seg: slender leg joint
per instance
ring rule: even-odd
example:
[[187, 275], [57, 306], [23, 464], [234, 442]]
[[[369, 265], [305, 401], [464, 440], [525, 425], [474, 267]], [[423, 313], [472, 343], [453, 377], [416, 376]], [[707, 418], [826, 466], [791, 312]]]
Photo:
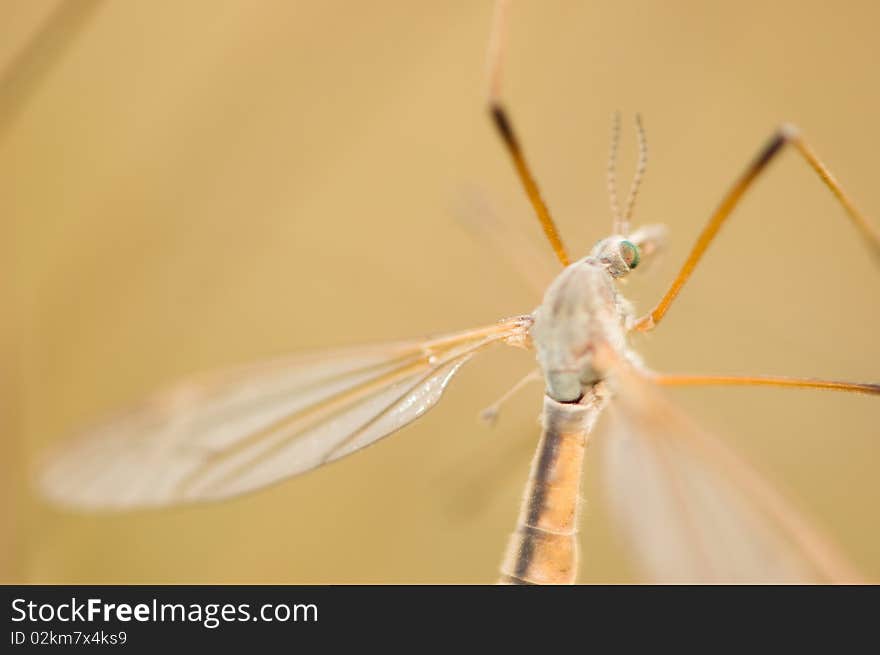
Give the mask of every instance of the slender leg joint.
[[834, 177], [804, 140], [797, 128], [790, 124], [782, 124], [727, 193], [703, 229], [685, 262], [666, 293], [651, 312], [633, 323], [632, 329], [644, 332], [654, 329], [662, 319], [725, 222], [756, 179], [786, 144], [792, 144], [838, 200], [855, 226], [876, 255], [880, 258], [880, 229], [859, 210]]

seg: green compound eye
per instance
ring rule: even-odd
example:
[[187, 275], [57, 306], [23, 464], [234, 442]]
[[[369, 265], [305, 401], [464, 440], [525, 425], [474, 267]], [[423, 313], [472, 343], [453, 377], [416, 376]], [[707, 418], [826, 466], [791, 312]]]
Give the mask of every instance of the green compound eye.
[[640, 261], [640, 253], [638, 247], [630, 241], [625, 240], [620, 242], [620, 253], [630, 270], [635, 269], [638, 265]]

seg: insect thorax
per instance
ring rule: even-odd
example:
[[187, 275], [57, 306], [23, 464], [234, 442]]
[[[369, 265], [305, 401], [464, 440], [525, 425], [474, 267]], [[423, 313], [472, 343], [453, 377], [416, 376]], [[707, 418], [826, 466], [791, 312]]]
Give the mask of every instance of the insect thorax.
[[597, 342], [604, 342], [620, 353], [626, 350], [626, 321], [631, 312], [629, 304], [617, 291], [613, 278], [606, 266], [594, 258], [588, 257], [565, 268], [547, 289], [542, 303], [535, 312], [531, 335], [545, 380], [547, 395], [560, 402], [575, 402], [582, 396], [584, 390], [603, 377], [593, 366], [593, 352]]

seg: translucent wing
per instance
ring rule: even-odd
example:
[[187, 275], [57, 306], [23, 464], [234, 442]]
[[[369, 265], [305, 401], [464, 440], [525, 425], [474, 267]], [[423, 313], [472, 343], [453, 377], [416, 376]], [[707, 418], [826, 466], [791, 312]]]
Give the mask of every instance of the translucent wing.
[[853, 582], [859, 577], [831, 544], [818, 534], [764, 478], [716, 439], [698, 429], [684, 414], [674, 407], [654, 384], [627, 365], [617, 366], [611, 379], [617, 395], [609, 410], [610, 428], [603, 438], [603, 463], [611, 508], [636, 559], [650, 579], [659, 582], [741, 582], [750, 583], [818, 581]]
[[223, 498], [254, 490], [342, 457], [372, 443], [415, 420], [435, 404], [460, 366], [479, 350], [496, 341], [518, 342], [524, 338], [527, 324], [521, 319], [512, 319], [492, 326], [432, 339], [330, 351], [250, 366], [215, 375], [196, 377], [167, 390], [88, 431], [46, 460], [38, 476], [43, 493], [58, 504], [88, 509], [117, 509]]
[[501, 217], [510, 215], [509, 211], [498, 211], [483, 191], [475, 187], [464, 187], [460, 192], [451, 210], [465, 229], [489, 249], [497, 252], [506, 259], [539, 298], [543, 296], [549, 284], [559, 272], [558, 262], [551, 257], [545, 247], [538, 248], [535, 239], [516, 228], [516, 224]]

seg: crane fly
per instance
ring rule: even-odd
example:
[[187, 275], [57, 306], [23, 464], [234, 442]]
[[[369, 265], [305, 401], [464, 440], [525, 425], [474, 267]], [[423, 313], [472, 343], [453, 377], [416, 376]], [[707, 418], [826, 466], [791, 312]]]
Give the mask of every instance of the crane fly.
[[640, 160], [623, 208], [617, 199], [615, 169], [620, 119], [615, 119], [608, 173], [612, 220], [611, 235], [597, 243], [587, 255], [572, 262], [529, 167], [509, 115], [499, 96], [506, 2], [497, 3], [489, 51], [489, 113], [548, 240], [562, 268], [535, 311], [487, 326], [438, 337], [307, 354], [195, 377], [166, 390], [88, 430], [44, 460], [38, 484], [49, 499], [69, 508], [120, 510], [226, 498], [252, 491], [323, 465], [372, 444], [419, 418], [438, 402], [453, 376], [473, 357], [497, 343], [534, 350], [544, 388], [541, 436], [531, 469], [518, 522], [501, 567], [501, 583], [571, 583], [576, 579], [579, 489], [586, 444], [600, 414], [607, 409], [608, 425], [600, 450], [614, 512], [647, 579], [658, 581], [854, 581], [859, 577], [837, 550], [760, 475], [719, 441], [699, 429], [663, 395], [660, 386], [763, 385], [880, 394], [880, 385], [797, 378], [662, 374], [649, 370], [629, 345], [630, 334], [657, 328], [717, 233], [751, 185], [785, 147], [793, 148], [822, 179], [876, 254], [880, 255], [880, 232], [863, 215], [795, 128], [780, 127], [723, 197], [664, 296], [651, 311], [639, 318], [616, 285], [661, 247], [666, 230], [661, 226], [630, 227], [634, 205], [647, 158], [644, 131], [637, 117]]

